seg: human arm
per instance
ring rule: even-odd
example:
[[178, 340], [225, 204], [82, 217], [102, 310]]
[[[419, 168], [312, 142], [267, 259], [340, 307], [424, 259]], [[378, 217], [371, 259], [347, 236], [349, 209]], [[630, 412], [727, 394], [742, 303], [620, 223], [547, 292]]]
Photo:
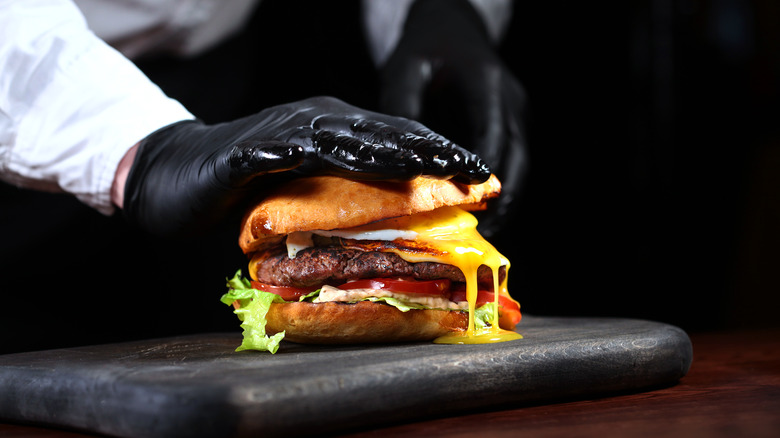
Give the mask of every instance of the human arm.
[[[333, 99], [319, 98], [272, 108], [241, 120], [210, 126], [197, 122], [179, 103], [168, 98], [126, 59], [96, 38], [87, 28], [79, 11], [67, 2], [48, 1], [14, 2], [8, 0], [0, 2], [8, 22], [2, 47], [3, 72], [19, 72], [2, 76], [6, 81], [24, 84], [22, 88], [10, 86], [0, 105], [9, 118], [1, 120], [4, 134], [0, 152], [0, 172], [5, 180], [27, 188], [68, 192], [108, 215], [119, 204], [131, 222], [157, 235], [201, 231], [215, 222], [259, 184], [257, 176], [295, 169], [294, 175], [313, 173], [336, 173], [363, 179], [407, 179], [420, 174], [457, 178], [467, 182], [485, 179], [489, 170], [476, 157], [413, 121], [362, 110]], [[11, 24], [25, 22], [23, 29]], [[237, 145], [238, 139], [251, 142]], [[42, 63], [49, 68], [36, 69]]]
[[110, 193], [118, 163], [130, 148], [150, 133], [171, 123], [193, 117], [183, 106], [168, 97], [129, 61], [90, 32], [80, 12], [71, 2], [52, 0], [1, 0], [0, 5], [0, 135], [0, 177], [12, 185], [39, 190], [68, 192], [106, 215], [114, 211]]

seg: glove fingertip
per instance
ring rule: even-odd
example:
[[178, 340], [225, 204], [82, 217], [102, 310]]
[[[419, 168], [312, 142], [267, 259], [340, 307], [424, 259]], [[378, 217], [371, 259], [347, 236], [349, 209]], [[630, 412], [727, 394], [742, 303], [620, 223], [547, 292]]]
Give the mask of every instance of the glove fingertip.
[[272, 173], [294, 169], [302, 164], [305, 158], [305, 153], [302, 146], [290, 143], [273, 141], [273, 142], [266, 143], [262, 153], [263, 159], [268, 160], [267, 172]]
[[492, 172], [489, 166], [482, 160], [478, 157], [473, 157], [476, 159], [467, 159], [462, 168], [453, 178], [455, 181], [472, 185], [484, 183], [490, 178]]
[[303, 163], [305, 154], [301, 146], [289, 143], [277, 141], [265, 141], [261, 142], [247, 141], [238, 144], [232, 149], [228, 158], [228, 166], [230, 170], [230, 178], [234, 184], [241, 185], [258, 176], [286, 171], [297, 168]]

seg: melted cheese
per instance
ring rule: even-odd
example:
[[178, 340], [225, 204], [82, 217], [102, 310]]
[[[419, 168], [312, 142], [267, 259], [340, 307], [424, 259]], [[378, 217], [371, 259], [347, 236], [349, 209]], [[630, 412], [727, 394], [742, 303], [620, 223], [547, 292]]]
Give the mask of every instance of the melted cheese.
[[450, 264], [459, 268], [463, 273], [466, 280], [466, 294], [468, 302], [469, 316], [468, 328], [464, 334], [456, 333], [438, 338], [433, 342], [466, 344], [500, 342], [521, 338], [517, 333], [500, 329], [498, 321], [498, 311], [494, 316], [494, 320], [491, 327], [483, 331], [475, 330], [474, 316], [478, 291], [477, 278], [477, 269], [484, 264], [493, 270], [494, 290], [500, 292], [495, 294], [496, 306], [498, 306], [499, 293], [508, 296], [506, 279], [499, 285], [498, 271], [501, 266], [505, 266], [508, 274], [510, 262], [479, 234], [476, 228], [477, 220], [473, 215], [457, 207], [444, 207], [432, 211], [402, 218], [391, 219], [400, 228], [417, 232], [417, 241], [422, 242], [437, 250], [437, 254], [420, 254], [398, 250], [392, 250], [405, 260], [413, 263], [426, 261]]
[[295, 258], [298, 252], [308, 247], [313, 246], [312, 232], [295, 232], [288, 234], [285, 242], [287, 249], [288, 257], [292, 259]]

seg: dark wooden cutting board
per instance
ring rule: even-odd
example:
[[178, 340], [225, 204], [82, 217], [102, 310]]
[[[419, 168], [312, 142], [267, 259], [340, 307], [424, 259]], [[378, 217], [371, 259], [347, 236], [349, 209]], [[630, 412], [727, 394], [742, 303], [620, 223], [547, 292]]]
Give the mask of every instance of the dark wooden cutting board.
[[523, 340], [487, 345], [441, 345], [430, 343], [335, 347], [307, 346], [284, 342], [277, 354], [233, 351], [240, 342], [240, 333], [212, 334], [15, 354], [0, 356], [0, 420], [41, 424], [125, 437], [177, 437], [324, 434], [395, 423], [440, 415], [464, 414], [476, 409], [532, 403], [548, 403], [575, 397], [594, 397], [621, 391], [638, 391], [676, 383], [691, 367], [692, 349], [688, 336], [681, 329], [657, 322], [623, 319], [557, 318], [525, 316], [518, 328]]

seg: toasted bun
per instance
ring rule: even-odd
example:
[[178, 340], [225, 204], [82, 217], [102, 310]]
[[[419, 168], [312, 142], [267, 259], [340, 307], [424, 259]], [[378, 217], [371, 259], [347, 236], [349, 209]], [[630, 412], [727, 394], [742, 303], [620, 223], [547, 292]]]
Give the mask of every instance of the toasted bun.
[[421, 177], [404, 183], [355, 181], [333, 176], [321, 176], [296, 179], [271, 192], [244, 215], [238, 244], [246, 254], [252, 252], [269, 241], [279, 240], [281, 236], [297, 231], [328, 230], [350, 228], [385, 219], [429, 211], [442, 207], [458, 205], [468, 210], [478, 210], [484, 208], [485, 201], [499, 195], [502, 184], [493, 174], [485, 183], [474, 185], [461, 184], [450, 180], [440, 180]]
[[431, 340], [449, 333], [466, 330], [468, 323], [467, 312], [438, 310], [411, 310], [403, 312], [391, 306], [364, 301], [352, 304], [330, 302], [317, 304], [305, 302], [272, 304], [266, 316], [267, 322], [266, 329], [269, 334], [285, 331], [285, 339], [295, 342], [314, 344], [333, 344], [378, 343]]

